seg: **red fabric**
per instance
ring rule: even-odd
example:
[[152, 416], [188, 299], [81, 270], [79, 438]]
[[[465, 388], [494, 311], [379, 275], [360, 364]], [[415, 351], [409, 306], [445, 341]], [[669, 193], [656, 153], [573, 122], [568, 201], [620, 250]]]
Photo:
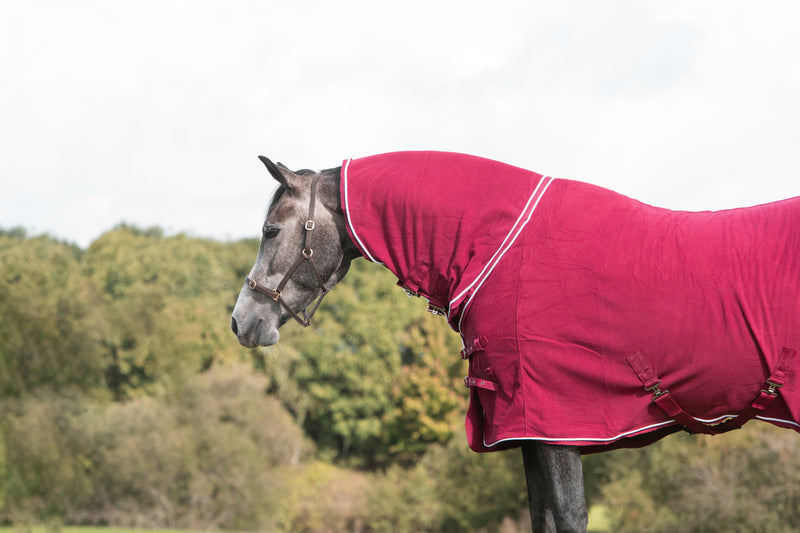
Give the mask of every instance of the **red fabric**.
[[[584, 451], [641, 445], [678, 429], [676, 422], [657, 406], [626, 359], [638, 351], [682, 409], [701, 422], [716, 423], [749, 407], [774, 371], [784, 347], [800, 349], [800, 197], [750, 208], [713, 212], [678, 212], [649, 206], [602, 188], [574, 181], [547, 178], [535, 173], [472, 156], [433, 152], [401, 152], [345, 161], [342, 171], [342, 198], [350, 234], [365, 256], [388, 266], [403, 284], [447, 309], [448, 322], [461, 333], [470, 360], [469, 377], [497, 384], [490, 387], [472, 387], [467, 422], [468, 441], [475, 451], [490, 451], [526, 438], [584, 446]], [[780, 371], [785, 383], [778, 396], [758, 417], [786, 427], [800, 429], [800, 383], [795, 365]]]

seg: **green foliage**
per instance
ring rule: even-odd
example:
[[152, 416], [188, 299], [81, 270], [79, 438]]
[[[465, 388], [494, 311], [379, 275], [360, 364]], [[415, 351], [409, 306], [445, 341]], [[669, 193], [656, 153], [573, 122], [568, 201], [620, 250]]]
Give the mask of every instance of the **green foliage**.
[[9, 468], [7, 507], [0, 510], [0, 520], [14, 521], [31, 515], [41, 521], [57, 517], [72, 523], [114, 524], [141, 527], [168, 527], [254, 530], [274, 527], [273, 517], [278, 511], [296, 465], [307, 460], [313, 449], [275, 399], [266, 395], [267, 380], [241, 365], [211, 369], [187, 382], [182, 390], [168, 398], [141, 397], [128, 402], [107, 404], [63, 395], [41, 394], [3, 403], [1, 430], [7, 437], [5, 454]]
[[97, 311], [97, 296], [92, 285], [81, 273], [82, 252], [77, 248], [43, 236], [30, 239], [24, 239], [12, 232], [0, 236], [0, 397], [15, 396], [42, 387], [57, 390], [67, 387], [75, 387], [86, 390], [102, 385], [102, 367], [97, 340], [100, 315]]
[[251, 354], [230, 340], [229, 314], [251, 259], [247, 242], [228, 244], [182, 236], [164, 238], [159, 230], [142, 231], [122, 225], [98, 238], [86, 252], [46, 237], [25, 238], [23, 231], [0, 232], [0, 396], [15, 396], [42, 386], [52, 389], [71, 387], [85, 391], [104, 389], [120, 400], [142, 391], [164, 390], [217, 361], [249, 360]]
[[[44, 525], [20, 524], [14, 527], [0, 527], [0, 533], [102, 533], [142, 533], [142, 529], [134, 528], [113, 527], [105, 526], [65, 526], [53, 523]], [[190, 530], [162, 529], [148, 529], [146, 533], [190, 533]]]
[[[468, 396], [460, 380], [467, 366], [459, 357], [460, 341], [441, 319], [429, 315], [423, 302], [405, 297], [388, 271], [359, 260], [325, 302], [310, 329], [287, 324], [278, 347], [245, 351], [229, 331], [230, 312], [257, 250], [256, 241], [222, 243], [122, 225], [101, 236], [86, 251], [46, 236], [29, 237], [23, 229], [0, 230], [0, 523], [48, 523], [52, 531], [70, 523], [211, 529], [318, 531], [524, 531], [525, 488], [519, 451], [477, 455], [467, 450], [461, 427]], [[752, 422], [745, 429], [715, 438], [672, 436], [647, 449], [590, 456], [585, 461], [589, 501], [604, 506], [612, 531], [677, 531], [776, 532], [800, 530], [800, 444], [795, 433]]]
[[0, 227], [0, 237], [9, 237], [17, 239], [25, 239], [27, 236], [27, 231], [22, 227], [15, 227], [7, 230]]
[[[254, 242], [221, 243], [121, 225], [99, 237], [86, 251], [46, 237], [28, 237], [22, 230], [0, 231], [0, 521], [53, 521], [203, 528], [213, 527], [257, 529], [278, 524], [315, 532], [335, 514], [344, 529], [361, 525], [377, 530], [393, 527], [432, 530], [443, 521], [428, 468], [417, 463], [431, 445], [447, 443], [460, 423], [467, 396], [459, 381], [463, 367], [458, 339], [442, 321], [427, 314], [423, 302], [407, 299], [387, 272], [358, 261], [349, 277], [325, 303], [312, 331], [287, 326], [282, 344], [274, 350], [244, 351], [229, 332], [229, 314], [258, 245]], [[294, 421], [298, 421], [321, 448], [320, 458], [337, 458], [341, 464], [387, 469], [383, 472], [359, 473], [309, 458], [310, 446]], [[266, 377], [244, 376], [237, 362], [253, 359]], [[407, 480], [396, 497], [398, 480]]]
[[520, 453], [516, 451], [477, 455], [469, 451], [464, 442], [453, 439], [447, 446], [433, 445], [418, 463], [408, 468], [395, 464], [383, 471], [367, 473], [318, 462], [303, 467], [293, 480], [290, 498], [279, 521], [282, 530], [296, 532], [365, 531], [378, 533], [494, 532], [503, 524], [512, 524], [522, 515], [523, 529], [505, 527], [504, 531], [529, 531], [529, 521], [524, 511], [527, 505]]
[[91, 497], [91, 481], [87, 473], [88, 459], [84, 445], [82, 432], [78, 431], [85, 407], [79, 396], [62, 391], [58, 394], [45, 389], [41, 389], [20, 399], [5, 399], [0, 406], [0, 432], [5, 436], [5, 506], [0, 509], [0, 520], [14, 520], [20, 517], [34, 516], [41, 520], [62, 516], [70, 510], [84, 506]]
[[[106, 429], [113, 428], [113, 434], [101, 433], [101, 438], [109, 439], [98, 461], [97, 470], [102, 473], [103, 495], [111, 495], [112, 505], [105, 507], [109, 522], [118, 524], [223, 529], [262, 529], [272, 526], [272, 518], [280, 504], [292, 466], [306, 458], [311, 450], [300, 431], [273, 398], [265, 395], [266, 381], [241, 367], [213, 369], [191, 380], [180, 394], [164, 406], [147, 397], [114, 406], [105, 413], [109, 420], [123, 421], [117, 425], [103, 424]], [[130, 464], [140, 465], [131, 471]]]
[[343, 463], [369, 468], [383, 467], [395, 460], [411, 465], [433, 443], [445, 443], [450, 439], [466, 404], [466, 394], [460, 380], [465, 368], [459, 356], [460, 341], [441, 318], [432, 317], [422, 302], [408, 298], [395, 286], [393, 275], [365, 261], [355, 261], [346, 279], [331, 294], [318, 314], [313, 331], [302, 331], [290, 325], [283, 329], [278, 355], [265, 360], [266, 369], [276, 383], [275, 391], [319, 446]]
[[366, 528], [369, 512], [366, 506], [367, 496], [370, 491], [370, 476], [366, 473], [341, 468], [322, 461], [316, 461], [296, 469], [291, 479], [286, 502], [279, 515], [278, 522], [281, 531], [301, 533], [351, 531], [370, 530]]
[[437, 473], [437, 490], [443, 506], [441, 529], [446, 531], [493, 530], [501, 523], [504, 517], [516, 518], [527, 505], [527, 495], [521, 453], [517, 450], [484, 454], [476, 454], [468, 449], [464, 440], [455, 440], [445, 448], [437, 448], [423, 460], [424, 464]]
[[420, 463], [411, 468], [404, 468], [398, 465], [393, 465], [381, 474], [373, 476], [370, 485], [370, 490], [366, 497], [366, 507], [369, 513], [366, 520], [372, 530], [378, 532], [401, 532], [442, 531], [442, 525], [444, 521], [442, 501], [446, 495], [439, 492], [437, 483], [442, 473], [435, 470], [436, 466]]
[[753, 422], [741, 430], [716, 437], [675, 435], [643, 450], [614, 452], [613, 460], [608, 460], [610, 480], [603, 491], [615, 532], [669, 532], [673, 531], [700, 532], [787, 532], [800, 530], [800, 496], [797, 491], [800, 478], [800, 448], [796, 434], [763, 423]]
[[252, 258], [245, 258], [243, 247], [181, 236], [162, 238], [160, 230], [138, 230], [124, 225], [101, 236], [89, 247], [83, 262], [86, 275], [98, 289], [104, 310], [101, 341], [107, 385], [116, 399], [126, 398], [138, 391], [167, 386], [171, 380], [182, 380], [217, 361], [248, 359], [247, 353], [231, 342], [229, 314], [242, 281], [240, 274]]
[[1, 425], [0, 427], [0, 513], [4, 512], [6, 505], [6, 495], [8, 490], [9, 470], [9, 466], [7, 462], [7, 454], [4, 433]]

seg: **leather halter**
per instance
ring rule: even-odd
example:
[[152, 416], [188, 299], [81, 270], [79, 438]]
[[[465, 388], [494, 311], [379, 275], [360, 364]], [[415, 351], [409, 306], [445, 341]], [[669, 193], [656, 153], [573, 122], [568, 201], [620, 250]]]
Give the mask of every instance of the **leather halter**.
[[[324, 297], [330, 290], [326, 286], [313, 258], [314, 252], [310, 240], [311, 232], [315, 228], [314, 217], [316, 198], [316, 189], [320, 173], [312, 181], [310, 193], [310, 202], [308, 218], [304, 226], [304, 244], [299, 257], [285, 275], [275, 289], [270, 289], [260, 284], [248, 276], [245, 281], [251, 290], [268, 296], [282, 306], [289, 314], [293, 318], [304, 327], [309, 327], [310, 319], [319, 307]], [[283, 298], [282, 292], [297, 269], [306, 261], [310, 264], [311, 268], [315, 275], [321, 293], [315, 300], [309, 313], [307, 305], [302, 311], [303, 317], [290, 308]]]

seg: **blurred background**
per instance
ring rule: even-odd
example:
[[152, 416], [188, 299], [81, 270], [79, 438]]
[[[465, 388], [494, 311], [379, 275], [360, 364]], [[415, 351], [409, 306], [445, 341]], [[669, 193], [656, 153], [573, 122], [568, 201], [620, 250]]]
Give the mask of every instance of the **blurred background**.
[[[800, 195], [794, 159], [800, 134], [800, 39], [797, 2], [708, 1], [460, 2], [259, 1], [0, 2], [0, 525], [56, 524], [277, 531], [526, 531], [524, 482], [518, 452], [475, 455], [467, 450], [462, 427], [466, 403], [458, 336], [396, 288], [391, 274], [360, 261], [324, 304], [312, 329], [288, 325], [274, 349], [243, 350], [228, 329], [230, 310], [257, 251], [260, 226], [273, 185], [256, 156], [262, 154], [296, 168], [334, 168], [344, 159], [393, 150], [430, 149], [473, 153], [558, 177], [585, 180], [662, 207], [695, 210], [739, 207]], [[800, 527], [798, 437], [754, 422], [735, 434], [714, 438], [676, 435], [646, 450], [616, 452], [585, 458], [594, 531], [797, 531]]]

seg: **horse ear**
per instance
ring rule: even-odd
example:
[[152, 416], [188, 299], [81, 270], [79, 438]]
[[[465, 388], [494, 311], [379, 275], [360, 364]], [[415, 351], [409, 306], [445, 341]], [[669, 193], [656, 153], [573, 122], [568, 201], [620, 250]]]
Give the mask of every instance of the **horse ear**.
[[286, 167], [280, 163], [276, 164], [266, 157], [259, 155], [258, 157], [266, 167], [271, 175], [280, 183], [288, 189], [292, 188], [292, 182], [298, 177]]

